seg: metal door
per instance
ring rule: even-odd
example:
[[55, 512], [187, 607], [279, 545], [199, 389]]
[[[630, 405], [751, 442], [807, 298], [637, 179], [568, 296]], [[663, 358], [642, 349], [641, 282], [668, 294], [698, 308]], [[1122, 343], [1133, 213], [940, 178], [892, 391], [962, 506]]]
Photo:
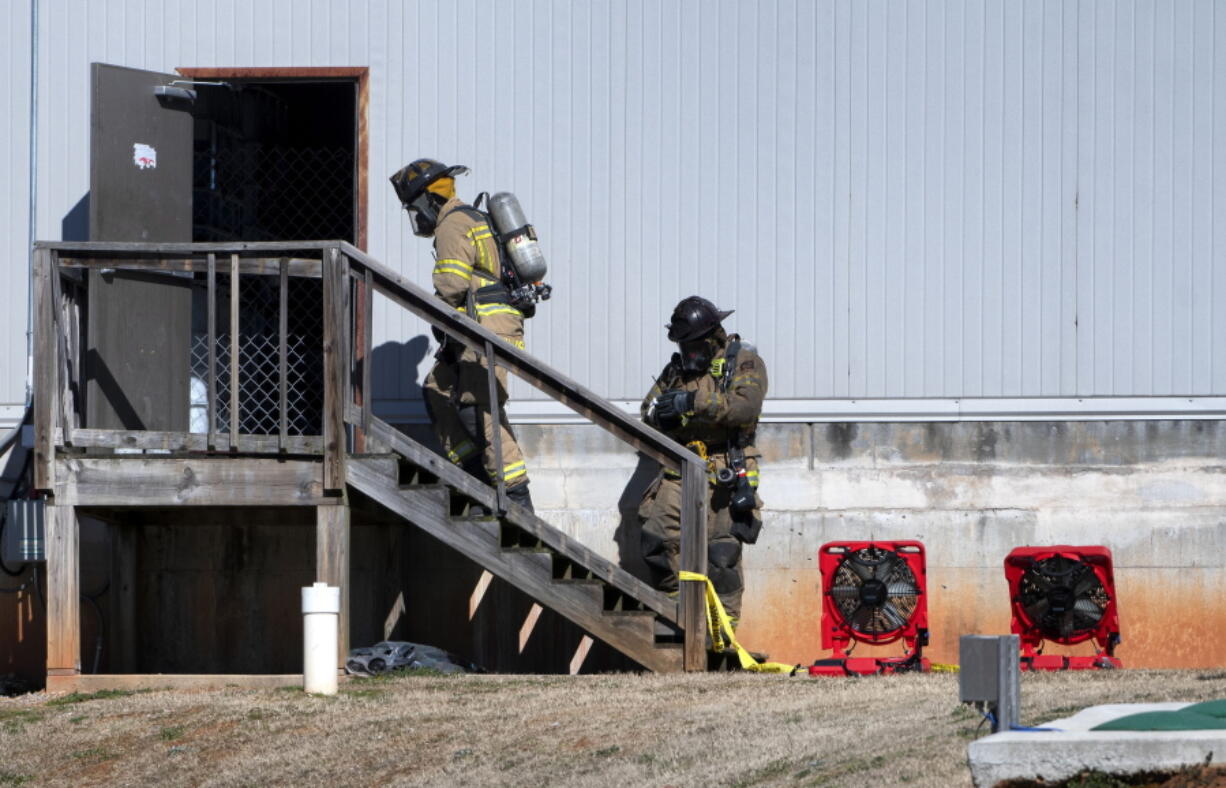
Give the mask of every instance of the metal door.
[[[91, 102], [90, 239], [97, 241], [188, 242], [192, 241], [192, 147], [193, 121], [190, 102], [157, 97], [155, 87], [169, 84], [177, 76], [95, 63], [91, 73]], [[191, 313], [190, 278], [130, 272], [90, 273], [86, 364], [86, 426], [93, 428], [186, 431], [188, 426]]]

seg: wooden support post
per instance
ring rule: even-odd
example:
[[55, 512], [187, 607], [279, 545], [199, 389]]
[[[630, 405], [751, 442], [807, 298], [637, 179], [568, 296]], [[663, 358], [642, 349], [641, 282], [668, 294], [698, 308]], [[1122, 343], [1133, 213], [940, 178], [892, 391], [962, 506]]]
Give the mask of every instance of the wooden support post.
[[[697, 460], [687, 460], [682, 468], [680, 568], [706, 576], [707, 570], [707, 482], [705, 465]], [[689, 671], [705, 671], [707, 667], [706, 583], [691, 581], [680, 582], [680, 597], [679, 620], [684, 630], [684, 670]]]
[[487, 377], [489, 401], [489, 417], [491, 421], [491, 430], [496, 470], [497, 510], [499, 514], [505, 513], [507, 502], [506, 497], [505, 466], [502, 450], [499, 400], [497, 395], [496, 360], [492, 341], [485, 341], [485, 354], [487, 366]]
[[348, 362], [344, 339], [348, 280], [346, 269], [347, 258], [341, 256], [337, 248], [325, 250], [322, 291], [324, 316], [323, 335], [323, 363], [324, 385], [323, 426], [324, 458], [324, 487], [328, 490], [342, 490], [345, 485], [345, 462], [346, 444], [344, 410]]
[[68, 505], [48, 505], [46, 509], [45, 528], [47, 587], [46, 609], [47, 615], [47, 675], [72, 675], [80, 673], [79, 558], [79, 529], [75, 506]]
[[216, 318], [217, 301], [216, 292], [216, 255], [212, 252], [208, 256], [207, 283], [207, 331], [208, 353], [208, 413], [207, 448], [210, 452], [215, 449], [217, 444], [217, 371], [216, 359], [217, 341]]
[[317, 528], [316, 535], [316, 581], [340, 588], [340, 611], [338, 625], [338, 669], [343, 669], [349, 650], [350, 560], [350, 509], [347, 504], [316, 507]]
[[51, 490], [54, 485], [54, 465], [55, 403], [58, 395], [56, 354], [56, 343], [51, 281], [52, 262], [50, 250], [39, 248], [34, 253], [32, 292], [34, 314], [33, 325], [33, 418], [35, 434], [34, 459], [34, 486], [40, 490]]
[[241, 387], [239, 365], [240, 345], [240, 287], [239, 254], [232, 254], [230, 272], [230, 425], [230, 451], [240, 451], [239, 431], [240, 427]]

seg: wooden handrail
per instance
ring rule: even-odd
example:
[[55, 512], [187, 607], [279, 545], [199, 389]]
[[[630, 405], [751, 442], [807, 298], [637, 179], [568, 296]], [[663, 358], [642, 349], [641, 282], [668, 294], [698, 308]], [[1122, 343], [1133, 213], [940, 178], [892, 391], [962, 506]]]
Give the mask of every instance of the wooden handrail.
[[[400, 276], [352, 245], [341, 242], [339, 250], [350, 262], [350, 271], [381, 294], [491, 360], [510, 369], [516, 375], [666, 467], [682, 473], [681, 569], [706, 575], [707, 472], [705, 463], [695, 454], [657, 430], [629, 416], [619, 408], [479, 325], [415, 284]], [[685, 633], [685, 669], [706, 670], [705, 586], [696, 582], [682, 582], [679, 618]], [[363, 422], [368, 418], [369, 396], [363, 400]], [[495, 366], [491, 362], [489, 372], [492, 381]]]

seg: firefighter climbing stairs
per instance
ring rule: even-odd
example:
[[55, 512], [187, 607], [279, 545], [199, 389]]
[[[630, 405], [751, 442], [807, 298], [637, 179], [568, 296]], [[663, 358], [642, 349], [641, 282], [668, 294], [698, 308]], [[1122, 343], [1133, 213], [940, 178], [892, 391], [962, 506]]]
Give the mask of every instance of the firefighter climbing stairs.
[[509, 503], [503, 517], [485, 517], [482, 510], [497, 509], [497, 492], [377, 418], [371, 420], [369, 438], [392, 451], [399, 461], [391, 464], [378, 457], [351, 456], [346, 465], [347, 484], [391, 512], [418, 527], [517, 589], [645, 668], [659, 673], [682, 670], [682, 647], [677, 619], [677, 602], [519, 506]]

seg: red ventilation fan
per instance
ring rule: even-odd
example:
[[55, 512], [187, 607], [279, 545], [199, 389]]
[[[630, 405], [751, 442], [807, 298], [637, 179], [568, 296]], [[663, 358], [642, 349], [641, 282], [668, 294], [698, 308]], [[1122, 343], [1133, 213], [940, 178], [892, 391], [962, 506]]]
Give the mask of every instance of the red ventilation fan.
[[[1005, 570], [1009, 585], [1012, 615], [1011, 631], [1019, 635], [1021, 643], [1021, 666], [1023, 670], [1047, 670], [1121, 668], [1123, 663], [1112, 655], [1120, 640], [1111, 554], [1108, 548], [1101, 546], [1061, 546], [1048, 547], [1023, 547], [1013, 550], [1005, 560]], [[1041, 646], [1046, 639], [1066, 646], [1092, 640], [1098, 645], [1096, 656], [1043, 655]]]
[[[923, 545], [916, 541], [827, 542], [819, 551], [823, 603], [822, 649], [834, 651], [830, 658], [817, 660], [809, 669], [809, 675], [865, 675], [929, 670], [929, 661], [921, 657], [921, 648], [928, 643], [926, 597], [926, 573]], [[892, 643], [901, 639], [904, 643], [904, 653], [900, 658], [849, 657], [849, 644], [864, 643], [879, 645]]]

